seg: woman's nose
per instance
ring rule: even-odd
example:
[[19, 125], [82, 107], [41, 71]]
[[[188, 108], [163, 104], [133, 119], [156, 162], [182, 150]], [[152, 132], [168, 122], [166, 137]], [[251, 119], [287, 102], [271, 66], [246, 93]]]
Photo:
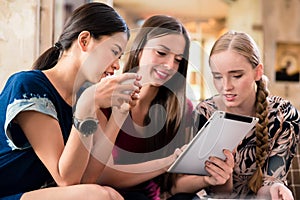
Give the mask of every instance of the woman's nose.
[[224, 89], [225, 91], [229, 91], [229, 90], [233, 89], [233, 85], [231, 81], [232, 80], [226, 79], [224, 79], [223, 84]]
[[119, 70], [120, 68], [120, 66], [119, 59], [115, 60], [112, 64], [112, 68], [115, 70]]
[[174, 63], [175, 61], [175, 57], [170, 55], [170, 57], [169, 55], [167, 59], [166, 57], [166, 60], [164, 64], [168, 69], [174, 69], [175, 67]]

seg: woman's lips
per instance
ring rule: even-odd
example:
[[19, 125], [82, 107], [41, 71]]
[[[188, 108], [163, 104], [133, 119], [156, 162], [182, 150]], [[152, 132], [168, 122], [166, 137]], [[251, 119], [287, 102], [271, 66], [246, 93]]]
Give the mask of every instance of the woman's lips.
[[113, 76], [114, 74], [114, 72], [105, 72], [102, 74], [102, 78], [103, 77]]
[[155, 69], [156, 74], [157, 74], [160, 79], [166, 79], [169, 75], [169, 74], [159, 70]]
[[234, 101], [236, 96], [238, 95], [230, 94], [224, 94], [225, 99], [228, 101]]

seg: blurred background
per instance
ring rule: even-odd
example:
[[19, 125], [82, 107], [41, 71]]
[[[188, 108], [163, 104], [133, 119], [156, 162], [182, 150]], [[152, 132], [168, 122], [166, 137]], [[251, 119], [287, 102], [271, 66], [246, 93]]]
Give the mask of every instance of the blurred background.
[[[260, 48], [265, 68], [265, 73], [270, 79], [270, 92], [290, 100], [299, 110], [300, 106], [300, 86], [299, 82], [300, 60], [300, 8], [300, 0], [172, 0], [99, 0], [114, 7], [126, 20], [131, 30], [132, 39], [145, 18], [155, 14], [165, 14], [173, 16], [179, 19], [189, 31], [192, 42], [189, 61], [190, 65], [188, 75], [188, 96], [196, 104], [200, 99], [204, 99], [216, 93], [213, 86], [208, 63], [208, 55], [215, 40], [223, 33], [229, 30], [245, 31], [252, 36]], [[38, 55], [54, 44], [57, 40], [65, 21], [71, 12], [79, 6], [92, 0], [4, 0], [0, 0], [0, 89], [2, 89], [9, 75], [17, 71], [30, 69], [32, 64]]]

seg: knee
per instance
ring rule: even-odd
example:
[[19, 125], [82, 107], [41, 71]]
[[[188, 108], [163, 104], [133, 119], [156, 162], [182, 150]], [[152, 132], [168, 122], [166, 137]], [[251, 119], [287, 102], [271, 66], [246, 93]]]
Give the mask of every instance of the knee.
[[84, 198], [84, 199], [93, 200], [95, 199], [96, 200], [102, 199], [107, 200], [113, 199], [110, 190], [109, 190], [105, 187], [95, 184], [89, 184], [87, 185], [86, 185], [84, 190], [83, 190], [82, 194]]

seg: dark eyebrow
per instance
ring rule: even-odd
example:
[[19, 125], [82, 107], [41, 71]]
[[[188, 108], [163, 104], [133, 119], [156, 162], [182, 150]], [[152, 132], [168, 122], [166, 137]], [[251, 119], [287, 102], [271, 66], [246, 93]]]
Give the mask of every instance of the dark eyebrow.
[[[160, 46], [167, 50], [167, 51], [171, 51], [171, 49], [164, 45], [158, 45]], [[176, 56], [179, 56], [183, 57], [183, 54], [179, 54]]]
[[117, 44], [114, 45], [120, 50], [118, 51], [122, 52], [122, 50], [121, 46], [120, 46]]
[[169, 51], [170, 51], [170, 48], [166, 47], [168, 46], [162, 45], [158, 45], [164, 48]]
[[[231, 74], [238, 73], [242, 73], [245, 71], [243, 70], [232, 70], [227, 73]], [[222, 73], [212, 71], [213, 74], [220, 74]]]
[[214, 71], [210, 72], [214, 75], [217, 75], [222, 73], [216, 72], [212, 72]]
[[245, 71], [243, 70], [231, 70], [233, 71], [229, 71], [229, 73], [241, 73]]

